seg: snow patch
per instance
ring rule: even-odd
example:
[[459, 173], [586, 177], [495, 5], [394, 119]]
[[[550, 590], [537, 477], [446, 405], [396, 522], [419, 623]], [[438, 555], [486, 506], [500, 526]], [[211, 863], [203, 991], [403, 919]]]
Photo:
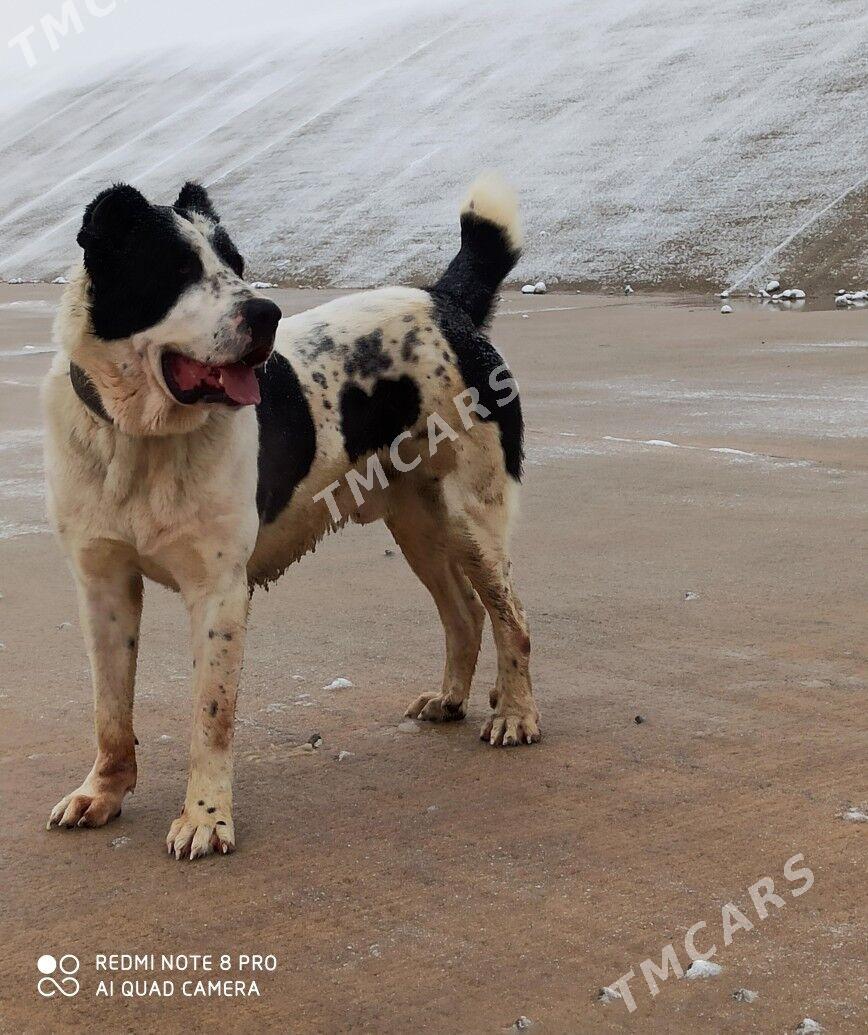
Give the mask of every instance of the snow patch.
[[753, 1003], [759, 998], [759, 994], [755, 991], [744, 988], [741, 988], [732, 993], [732, 999], [737, 1002], [749, 1003]]
[[332, 690], [347, 689], [352, 687], [355, 685], [350, 680], [344, 677], [338, 677], [329, 684], [323, 687], [324, 690]]
[[839, 815], [843, 820], [851, 822], [868, 822], [868, 808], [863, 808], [852, 806], [842, 811]]
[[596, 998], [598, 1002], [605, 1003], [609, 1003], [622, 1000], [622, 995], [618, 990], [610, 986], [603, 986], [598, 992]]
[[695, 960], [685, 973], [685, 977], [689, 980], [704, 979], [717, 976], [722, 972], [722, 966], [709, 960]]

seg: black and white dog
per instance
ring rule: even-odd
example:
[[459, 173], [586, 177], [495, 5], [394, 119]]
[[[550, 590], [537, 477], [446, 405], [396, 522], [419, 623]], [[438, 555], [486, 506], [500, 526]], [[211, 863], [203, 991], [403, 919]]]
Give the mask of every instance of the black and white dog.
[[168, 853], [191, 858], [235, 848], [232, 808], [233, 728], [251, 589], [274, 579], [343, 522], [384, 519], [413, 569], [434, 598], [445, 629], [447, 655], [442, 690], [419, 695], [405, 714], [418, 719], [445, 721], [464, 718], [486, 611], [492, 620], [499, 670], [482, 738], [494, 746], [533, 743], [541, 736], [529, 672], [530, 643], [525, 616], [511, 581], [508, 534], [522, 468], [523, 426], [518, 393], [508, 369], [483, 332], [499, 285], [519, 257], [520, 233], [515, 197], [502, 181], [489, 174], [475, 183], [461, 212], [461, 250], [432, 289], [389, 288], [350, 295], [281, 322], [280, 309], [244, 284], [243, 262], [202, 187], [187, 183], [173, 208], [152, 205], [130, 185], [105, 190], [88, 206], [78, 240], [85, 254], [63, 298], [55, 330], [61, 349], [44, 386], [49, 511], [74, 573], [93, 676], [98, 753], [90, 774], [52, 810], [48, 826], [100, 826], [119, 814], [123, 799], [137, 784], [133, 702], [144, 576], [180, 591], [191, 618], [195, 701], [189, 780], [183, 810], [168, 832]]

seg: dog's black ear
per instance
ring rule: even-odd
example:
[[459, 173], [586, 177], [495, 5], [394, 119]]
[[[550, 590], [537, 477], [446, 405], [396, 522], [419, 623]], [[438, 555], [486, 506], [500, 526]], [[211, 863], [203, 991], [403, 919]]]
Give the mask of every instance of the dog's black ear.
[[100, 193], [86, 209], [82, 226], [77, 238], [79, 245], [85, 250], [101, 244], [121, 243], [127, 238], [131, 231], [145, 222], [152, 214], [151, 205], [141, 193], [131, 186], [124, 184], [117, 184]]
[[215, 210], [205, 187], [188, 181], [183, 187], [173, 207], [177, 211], [195, 212], [207, 218], [216, 224], [220, 222], [219, 216]]

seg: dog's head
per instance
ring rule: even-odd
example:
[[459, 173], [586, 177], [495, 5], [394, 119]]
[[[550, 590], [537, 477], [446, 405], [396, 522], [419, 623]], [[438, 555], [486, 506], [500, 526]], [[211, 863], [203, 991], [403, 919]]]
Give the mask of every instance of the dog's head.
[[90, 319], [86, 334], [68, 350], [92, 380], [108, 413], [128, 432], [171, 433], [195, 427], [204, 420], [209, 405], [237, 407], [260, 402], [256, 371], [270, 356], [281, 311], [273, 302], [257, 296], [243, 281], [244, 262], [222, 225], [204, 187], [187, 183], [172, 207], [152, 205], [133, 187], [119, 184], [99, 194], [86, 210], [78, 241], [84, 252], [85, 289], [84, 306]]

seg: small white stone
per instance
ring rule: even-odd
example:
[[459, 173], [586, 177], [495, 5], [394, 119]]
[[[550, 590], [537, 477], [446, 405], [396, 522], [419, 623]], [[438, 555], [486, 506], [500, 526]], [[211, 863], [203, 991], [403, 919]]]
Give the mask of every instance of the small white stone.
[[278, 286], [269, 282], [259, 281], [255, 281], [249, 285], [252, 289], [259, 290], [273, 289]]
[[840, 818], [846, 821], [855, 822], [868, 822], [868, 811], [854, 806], [852, 806], [840, 813]]
[[59, 276], [52, 281], [52, 284], [59, 285], [65, 285], [69, 283], [68, 279], [62, 276]]
[[770, 297], [768, 292], [764, 289], [760, 289], [759, 294], [758, 292], [758, 297], [762, 298], [766, 298]]
[[524, 294], [535, 294], [535, 284], [526, 284], [522, 286], [521, 291]]
[[732, 313], [733, 310], [731, 306], [726, 304], [721, 307], [720, 312], [723, 314], [727, 314]]
[[400, 732], [411, 733], [418, 733], [421, 729], [415, 721], [408, 719], [400, 723], [397, 728]]
[[684, 601], [694, 601], [700, 598], [698, 593], [691, 591], [685, 591], [684, 596]]
[[115, 849], [124, 847], [130, 843], [130, 838], [126, 836], [119, 836], [111, 839], [111, 846]]
[[839, 289], [836, 291], [836, 295], [839, 296], [846, 294], [846, 293], [845, 289]]
[[689, 980], [703, 979], [720, 975], [723, 969], [720, 965], [710, 961], [701, 959], [694, 961], [685, 973], [685, 977]]
[[354, 753], [350, 752], [346, 750], [341, 750], [338, 755], [337, 761], [344, 761], [347, 757], [352, 757]]
[[626, 284], [624, 288], [624, 294], [627, 295], [634, 293], [634, 290], [630, 284]]
[[527, 1016], [521, 1015], [514, 1023], [512, 1027], [512, 1031], [522, 1031], [529, 1030], [533, 1025], [533, 1023]]
[[770, 294], [775, 292], [779, 290], [780, 286], [780, 282], [778, 280], [772, 279], [767, 284], [765, 288], [766, 292]]
[[334, 690], [345, 689], [353, 687], [354, 685], [350, 680], [344, 677], [338, 677], [329, 684], [323, 687], [324, 690]]
[[604, 986], [599, 991], [596, 998], [600, 1003], [608, 1003], [622, 999], [621, 993], [616, 989], [610, 986]]
[[822, 1033], [824, 1029], [818, 1022], [806, 1016], [795, 1029], [795, 1035], [816, 1035], [816, 1033]]
[[720, 293], [718, 297], [722, 298], [723, 299], [727, 299], [731, 296], [729, 290], [725, 290]]
[[523, 319], [527, 319], [529, 318], [528, 314], [522, 314], [521, 318]]
[[791, 297], [797, 300], [806, 299], [806, 294], [803, 290], [799, 289], [791, 289]]
[[546, 283], [540, 279], [534, 286], [534, 294], [546, 294], [548, 289]]
[[158, 742], [163, 743], [168, 743], [172, 741], [172, 737], [164, 734], [158, 738]]
[[741, 988], [732, 993], [732, 999], [738, 1002], [753, 1003], [758, 999], [759, 995], [757, 992], [745, 988]]
[[17, 277], [13, 278], [10, 278], [7, 283], [11, 285], [16, 285], [23, 284], [24, 282], [23, 278]]

